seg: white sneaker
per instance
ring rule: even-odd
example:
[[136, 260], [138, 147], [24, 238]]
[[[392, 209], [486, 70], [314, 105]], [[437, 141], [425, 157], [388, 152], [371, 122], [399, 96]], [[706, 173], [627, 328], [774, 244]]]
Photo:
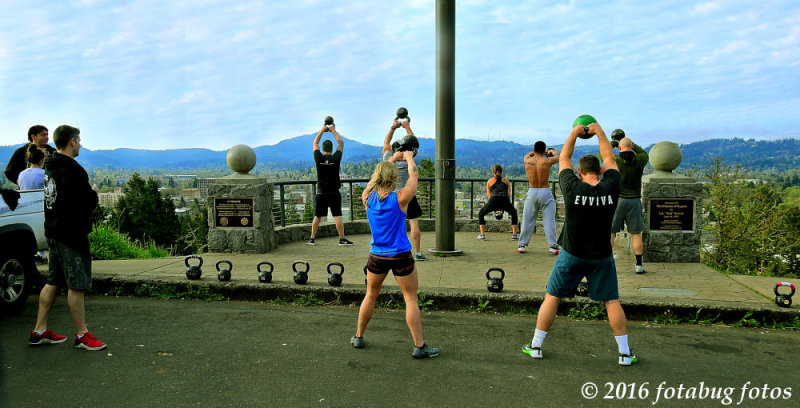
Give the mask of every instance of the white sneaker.
[[520, 245], [517, 250], [518, 253], [525, 253], [526, 251], [526, 246], [524, 245]]
[[630, 349], [629, 353], [631, 354], [619, 354], [618, 363], [619, 365], [628, 366], [638, 362], [638, 359], [636, 355]]
[[481, 234], [477, 236], [477, 239], [480, 240], [485, 240], [485, 235]]
[[548, 251], [549, 251], [549, 253], [553, 255], [557, 255], [559, 254], [559, 250], [558, 246], [551, 246]]
[[530, 357], [538, 359], [542, 359], [543, 357], [541, 347], [533, 347], [529, 344], [526, 344], [524, 348], [523, 346], [522, 352], [529, 355]]
[[635, 265], [635, 273], [640, 274], [642, 274], [646, 272], [642, 265]]

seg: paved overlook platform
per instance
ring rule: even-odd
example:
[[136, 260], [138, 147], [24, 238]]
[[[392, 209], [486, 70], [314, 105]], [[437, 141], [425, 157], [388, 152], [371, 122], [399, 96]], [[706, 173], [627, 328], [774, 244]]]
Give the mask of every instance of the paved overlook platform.
[[[308, 246], [303, 242], [283, 243], [277, 249], [265, 254], [208, 253], [203, 255], [202, 280], [187, 281], [183, 257], [141, 260], [93, 261], [94, 290], [105, 294], [115, 287], [123, 287], [122, 293], [132, 293], [136, 286], [146, 283], [158, 282], [174, 285], [203, 285], [234, 300], [267, 300], [279, 297], [289, 299], [302, 294], [313, 293], [326, 301], [360, 302], [365, 292], [363, 268], [367, 259], [370, 234], [348, 235], [355, 245], [341, 248], [336, 237], [318, 238], [316, 246]], [[525, 308], [534, 312], [544, 298], [546, 282], [556, 257], [548, 253], [540, 227], [524, 255], [516, 252], [517, 242], [510, 240], [510, 233], [488, 232], [485, 241], [477, 240], [475, 232], [456, 232], [456, 247], [464, 252], [464, 256], [434, 257], [428, 254], [429, 260], [418, 262], [420, 293], [443, 309], [457, 310], [487, 299], [496, 311]], [[621, 248], [615, 248], [620, 297], [627, 314], [633, 319], [644, 319], [669, 310], [677, 314], [694, 313], [700, 308], [729, 320], [738, 319], [752, 310], [754, 318], [769, 317], [784, 321], [800, 315], [800, 294], [794, 297], [794, 303], [790, 309], [775, 306], [773, 290], [778, 280], [789, 281], [800, 287], [800, 279], [786, 279], [722, 274], [700, 263], [645, 263], [646, 273], [639, 276], [633, 272], [634, 258]], [[486, 288], [486, 273], [489, 267], [500, 267], [506, 271], [503, 293], [489, 293]], [[328, 285], [326, 266], [331, 261], [341, 262], [345, 267], [342, 287], [335, 288]], [[296, 260], [307, 260], [310, 265], [308, 285], [298, 285], [293, 282], [292, 263]], [[256, 265], [262, 261], [272, 262], [275, 266], [272, 283], [258, 283]], [[215, 265], [220, 259], [233, 262], [232, 277], [229, 282], [218, 282]], [[395, 295], [398, 301], [403, 300], [395, 281], [391, 277], [386, 279], [383, 293]], [[562, 313], [576, 303], [590, 302], [586, 297], [575, 297], [562, 303]], [[423, 232], [422, 248], [432, 247], [435, 239], [432, 232]], [[46, 273], [46, 266], [40, 266], [41, 272]]]

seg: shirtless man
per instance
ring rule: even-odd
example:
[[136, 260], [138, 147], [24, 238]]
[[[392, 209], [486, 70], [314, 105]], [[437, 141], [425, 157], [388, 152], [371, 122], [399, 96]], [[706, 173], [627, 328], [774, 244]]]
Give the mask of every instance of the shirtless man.
[[555, 214], [556, 204], [549, 187], [549, 178], [551, 167], [559, 161], [559, 153], [552, 149], [547, 149], [544, 141], [537, 141], [534, 145], [534, 151], [525, 155], [524, 160], [526, 173], [529, 183], [529, 188], [524, 206], [519, 243], [517, 252], [524, 253], [533, 233], [536, 229], [536, 221], [540, 207], [542, 209], [545, 234], [546, 239], [549, 245], [549, 252], [554, 255], [558, 254], [559, 248], [556, 235]]

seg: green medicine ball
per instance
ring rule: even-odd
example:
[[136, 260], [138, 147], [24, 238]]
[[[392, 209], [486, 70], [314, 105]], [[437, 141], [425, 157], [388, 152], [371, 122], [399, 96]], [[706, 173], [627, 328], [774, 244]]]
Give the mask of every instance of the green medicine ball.
[[[593, 116], [586, 114], [578, 116], [573, 123], [573, 128], [576, 126], [581, 125], [585, 127], [593, 123], [597, 123], [597, 120]], [[583, 139], [588, 139], [595, 135], [593, 134], [585, 133], [578, 136]]]

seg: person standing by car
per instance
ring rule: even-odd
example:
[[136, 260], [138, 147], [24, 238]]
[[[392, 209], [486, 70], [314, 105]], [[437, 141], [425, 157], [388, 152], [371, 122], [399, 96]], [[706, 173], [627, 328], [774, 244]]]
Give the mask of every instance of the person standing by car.
[[106, 344], [96, 339], [88, 330], [85, 319], [85, 291], [91, 287], [91, 259], [88, 237], [91, 227], [90, 215], [98, 203], [98, 196], [89, 183], [88, 174], [74, 159], [79, 155], [81, 146], [80, 129], [67, 125], [61, 125], [54, 131], [54, 141], [58, 150], [45, 160], [45, 232], [50, 253], [49, 274], [47, 282], [40, 292], [36, 324], [29, 338], [29, 344], [34, 345], [61, 343], [66, 340], [66, 336], [57, 334], [47, 328], [49, 314], [61, 287], [68, 287], [67, 301], [77, 333], [74, 338], [74, 347], [89, 350], [99, 350], [105, 348]]

